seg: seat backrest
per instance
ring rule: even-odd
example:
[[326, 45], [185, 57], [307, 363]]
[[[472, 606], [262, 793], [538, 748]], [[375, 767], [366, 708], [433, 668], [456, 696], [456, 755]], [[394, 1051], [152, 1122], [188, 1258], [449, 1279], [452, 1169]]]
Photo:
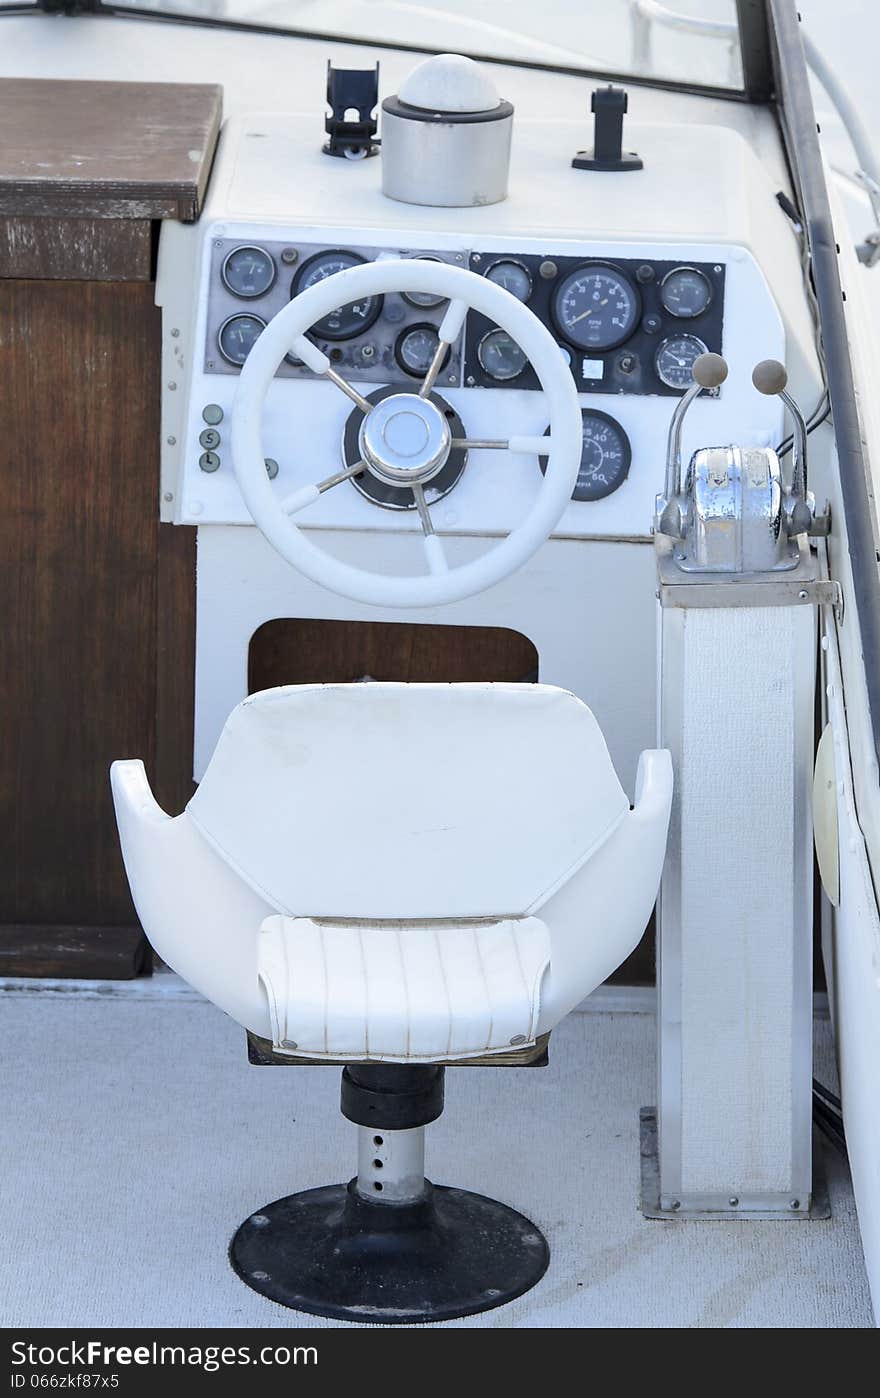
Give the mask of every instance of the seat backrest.
[[200, 786], [186, 813], [219, 854], [279, 912], [314, 917], [373, 919], [472, 918], [523, 914], [540, 906], [610, 834], [629, 809], [596, 720], [585, 704], [566, 691], [539, 684], [366, 684], [282, 687], [250, 696], [231, 713]]

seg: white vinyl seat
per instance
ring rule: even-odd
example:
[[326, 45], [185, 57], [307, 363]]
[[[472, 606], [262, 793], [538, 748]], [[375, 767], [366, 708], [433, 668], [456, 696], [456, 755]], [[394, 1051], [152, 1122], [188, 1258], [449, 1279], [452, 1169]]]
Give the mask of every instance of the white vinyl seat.
[[549, 1263], [548, 1241], [530, 1219], [501, 1201], [426, 1179], [423, 1135], [443, 1110], [445, 1065], [460, 1062], [542, 1064], [548, 1032], [632, 950], [650, 917], [663, 865], [672, 791], [669, 753], [643, 752], [631, 810], [593, 714], [571, 693], [538, 684], [369, 684], [285, 687], [253, 695], [231, 713], [201, 784], [184, 813], [172, 819], [156, 806], [141, 761], [115, 762], [112, 779], [124, 859], [139, 917], [161, 957], [249, 1031], [257, 1063], [342, 1062], [341, 1111], [358, 1129], [358, 1173], [350, 1182], [305, 1189], [263, 1206], [240, 1225], [229, 1248], [230, 1263], [247, 1285], [284, 1306], [362, 1323], [445, 1320], [502, 1305], [538, 1283]]
[[533, 1044], [613, 971], [638, 942], [654, 905], [664, 857], [672, 788], [670, 757], [660, 750], [642, 753], [631, 810], [592, 712], [571, 693], [539, 684], [368, 684], [284, 687], [252, 695], [231, 713], [197, 793], [181, 816], [166, 816], [153, 799], [141, 761], [114, 762], [112, 781], [124, 859], [138, 915], [155, 949], [175, 970], [240, 1023], [287, 1055], [346, 1061], [449, 1062]]

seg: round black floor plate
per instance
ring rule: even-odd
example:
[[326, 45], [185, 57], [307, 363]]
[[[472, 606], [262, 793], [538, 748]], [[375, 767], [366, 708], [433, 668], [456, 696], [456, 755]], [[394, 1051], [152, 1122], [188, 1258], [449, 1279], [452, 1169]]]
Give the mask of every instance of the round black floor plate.
[[356, 1194], [352, 1184], [320, 1187], [277, 1200], [244, 1221], [230, 1245], [230, 1261], [241, 1279], [257, 1292], [286, 1307], [327, 1317], [378, 1324], [417, 1323], [452, 1319], [494, 1308], [523, 1294], [539, 1281], [549, 1264], [549, 1249], [543, 1236], [531, 1221], [506, 1205], [478, 1194], [449, 1187], [429, 1187], [425, 1198], [416, 1205], [374, 1204]]

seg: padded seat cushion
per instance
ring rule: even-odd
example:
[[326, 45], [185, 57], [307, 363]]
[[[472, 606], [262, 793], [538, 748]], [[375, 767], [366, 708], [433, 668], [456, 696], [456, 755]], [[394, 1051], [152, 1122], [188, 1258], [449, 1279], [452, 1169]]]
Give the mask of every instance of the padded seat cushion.
[[187, 807], [187, 817], [221, 857], [277, 912], [294, 917], [377, 920], [491, 919], [535, 913], [611, 835], [630, 809], [592, 712], [571, 693], [545, 685], [362, 684], [286, 687], [254, 694], [231, 713], [201, 784]]
[[263, 921], [258, 941], [258, 974], [268, 998], [275, 1050], [331, 1059], [442, 1062], [505, 1051], [534, 1042], [538, 1025], [541, 980], [551, 957], [547, 925], [535, 917], [463, 924], [331, 923], [275, 915]]

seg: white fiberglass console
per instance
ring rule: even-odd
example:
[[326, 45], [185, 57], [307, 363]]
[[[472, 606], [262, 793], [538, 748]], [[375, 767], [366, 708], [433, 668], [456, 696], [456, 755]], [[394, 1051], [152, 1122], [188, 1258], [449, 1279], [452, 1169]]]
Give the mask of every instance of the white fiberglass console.
[[[322, 157], [312, 116], [250, 116], [226, 129], [205, 215], [195, 228], [169, 226], [163, 233], [158, 297], [165, 310], [165, 432], [162, 516], [179, 523], [249, 523], [232, 469], [228, 426], [241, 362], [260, 330], [295, 294], [343, 267], [383, 258], [430, 257], [489, 276], [521, 298], [553, 332], [572, 371], [586, 417], [584, 466], [577, 493], [556, 531], [566, 537], [647, 537], [662, 468], [664, 438], [675, 399], [689, 383], [689, 365], [702, 347], [723, 353], [735, 369], [716, 400], [702, 399], [689, 416], [685, 451], [711, 440], [769, 446], [780, 436], [780, 406], [756, 396], [748, 375], [755, 358], [785, 355], [781, 318], [756, 260], [746, 247], [716, 239], [594, 236], [595, 225], [609, 222], [607, 204], [636, 193], [646, 199], [634, 228], [656, 215], [668, 227], [668, 204], [679, 207], [682, 233], [689, 223], [695, 188], [680, 166], [630, 176], [592, 175], [569, 168], [573, 132], [542, 123], [549, 151], [559, 148], [559, 169], [528, 170], [507, 201], [481, 209], [436, 209], [396, 203], [381, 195], [379, 160], [350, 162]], [[459, 415], [469, 438], [543, 433], [549, 420], [530, 367], [484, 317], [472, 314], [435, 385]], [[426, 362], [444, 306], [391, 295], [368, 300], [315, 330], [313, 337], [344, 376], [369, 390], [392, 384], [412, 386]], [[343, 440], [352, 405], [302, 365], [285, 363], [268, 397], [263, 443], [280, 495], [343, 466]], [[538, 458], [492, 459], [488, 453], [474, 453], [436, 512], [437, 531], [479, 535], [508, 530], [522, 517], [538, 484]], [[350, 483], [315, 502], [305, 527], [418, 532], [414, 511], [381, 507]], [[731, 132], [711, 132], [715, 145], [742, 144]], [[529, 217], [517, 218], [514, 205], [525, 202]], [[663, 207], [652, 208], [651, 182]]]
[[[707, 444], [773, 445], [783, 435], [781, 404], [754, 392], [749, 373], [757, 358], [798, 359], [798, 334], [791, 340], [760, 267], [759, 246], [799, 286], [796, 245], [765, 173], [741, 137], [719, 127], [631, 127], [646, 168], [623, 176], [573, 170], [570, 159], [583, 133], [575, 124], [551, 121], [516, 125], [509, 198], [484, 207], [438, 208], [397, 202], [382, 195], [380, 158], [350, 161], [324, 156], [315, 117], [273, 114], [241, 117], [224, 128], [204, 216], [196, 226], [164, 225], [156, 296], [163, 309], [163, 410], [162, 519], [199, 528], [195, 772], [200, 777], [228, 713], [246, 692], [250, 636], [264, 621], [283, 616], [505, 626], [527, 634], [538, 649], [541, 679], [577, 692], [596, 712], [623, 780], [633, 777], [638, 752], [654, 740], [654, 559], [649, 548], [655, 494], [661, 487], [669, 419], [702, 349], [724, 353], [732, 372], [719, 392], [698, 399], [685, 421], [684, 456]], [[243, 364], [265, 325], [303, 293], [350, 266], [423, 258], [494, 282], [533, 313], [571, 382], [582, 417], [583, 450], [572, 496], [543, 546], [510, 576], [488, 575], [477, 596], [454, 590], [406, 606], [382, 588], [353, 602], [289, 567], [255, 527], [232, 465], [234, 409]], [[550, 425], [548, 400], [515, 338], [471, 305], [433, 387], [454, 439], [468, 441], [425, 492], [443, 566], [462, 573], [534, 513], [547, 461], [536, 446]], [[434, 570], [413, 491], [352, 474], [364, 411], [292, 348], [265, 389], [262, 423], [263, 486], [279, 503], [346, 470], [349, 477], [312, 499], [296, 518], [301, 534], [350, 569], [422, 579]], [[363, 399], [418, 391], [449, 303], [443, 296], [388, 289], [323, 315], [308, 334], [327, 364]], [[631, 698], [620, 704], [620, 667], [632, 677]], [[512, 446], [504, 452], [478, 445], [500, 439]]]

